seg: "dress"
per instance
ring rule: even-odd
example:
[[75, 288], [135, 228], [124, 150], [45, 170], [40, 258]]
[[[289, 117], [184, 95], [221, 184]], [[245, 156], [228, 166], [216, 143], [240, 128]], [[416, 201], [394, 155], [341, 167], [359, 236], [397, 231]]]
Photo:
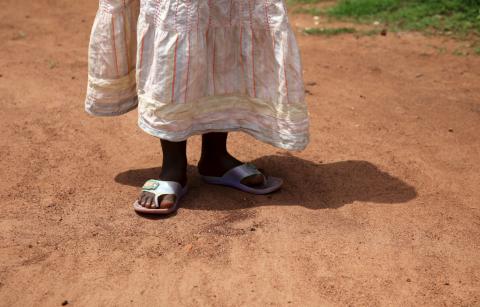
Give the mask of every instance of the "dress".
[[146, 132], [157, 137], [172, 141], [182, 141], [193, 135], [216, 131], [243, 131], [262, 141], [278, 147], [290, 150], [300, 150], [305, 148], [309, 139], [308, 111], [305, 103], [300, 56], [294, 35], [288, 22], [285, 2], [281, 0], [101, 0], [93, 27], [89, 47], [89, 70], [87, 94], [85, 108], [88, 113], [100, 116], [111, 116], [123, 114], [138, 106], [138, 124]]

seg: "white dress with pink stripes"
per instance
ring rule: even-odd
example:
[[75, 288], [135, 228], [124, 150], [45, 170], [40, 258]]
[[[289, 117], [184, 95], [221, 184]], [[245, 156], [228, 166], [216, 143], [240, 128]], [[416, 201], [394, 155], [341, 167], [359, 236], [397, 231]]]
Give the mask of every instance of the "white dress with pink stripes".
[[138, 104], [139, 126], [149, 134], [171, 141], [182, 141], [193, 135], [216, 131], [243, 131], [262, 141], [281, 148], [300, 151], [308, 144], [308, 114], [304, 98], [301, 62], [295, 38], [288, 22], [284, 0], [101, 0], [92, 31], [89, 50], [89, 75], [85, 110], [91, 114], [102, 116], [120, 115], [134, 109]]

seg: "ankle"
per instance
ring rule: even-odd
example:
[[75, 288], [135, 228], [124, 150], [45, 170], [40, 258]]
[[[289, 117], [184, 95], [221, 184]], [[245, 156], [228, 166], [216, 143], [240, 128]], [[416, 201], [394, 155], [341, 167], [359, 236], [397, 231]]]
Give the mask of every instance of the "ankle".
[[205, 150], [202, 150], [200, 160], [207, 161], [215, 161], [221, 158], [225, 157], [229, 157], [231, 155], [225, 150], [221, 150], [215, 149], [207, 150], [209, 149]]
[[242, 162], [238, 160], [228, 153], [229, 152], [217, 153], [212, 154], [203, 154], [200, 159], [197, 166], [198, 170], [201, 175], [216, 176], [221, 176], [227, 171], [237, 166], [242, 164]]
[[172, 181], [180, 183], [183, 187], [186, 183], [187, 179], [186, 168], [185, 169], [181, 168], [172, 169], [168, 168], [162, 168], [162, 170], [159, 177], [160, 180], [168, 181]]

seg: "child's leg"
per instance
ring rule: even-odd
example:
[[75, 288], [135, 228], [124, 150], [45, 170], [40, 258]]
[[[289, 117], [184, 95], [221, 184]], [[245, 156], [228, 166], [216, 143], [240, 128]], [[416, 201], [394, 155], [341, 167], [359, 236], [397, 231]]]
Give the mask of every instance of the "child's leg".
[[[199, 174], [206, 176], [214, 176], [219, 177], [226, 173], [229, 170], [235, 167], [244, 164], [229, 154], [227, 150], [227, 141], [228, 133], [216, 133], [209, 133], [202, 135], [202, 148], [201, 157], [198, 166]], [[258, 185], [263, 183], [263, 175], [253, 175], [242, 180], [243, 184], [250, 186]]]
[[[187, 166], [186, 147], [186, 141], [178, 142], [172, 142], [161, 139], [161, 143], [163, 155], [163, 162], [160, 176], [160, 180], [179, 182], [183, 186], [185, 186], [187, 180], [186, 173]], [[155, 206], [153, 194], [148, 192], [142, 192], [139, 197], [139, 204], [146, 208], [154, 208]], [[169, 208], [175, 204], [175, 195], [165, 195], [160, 201], [159, 199], [160, 208]]]

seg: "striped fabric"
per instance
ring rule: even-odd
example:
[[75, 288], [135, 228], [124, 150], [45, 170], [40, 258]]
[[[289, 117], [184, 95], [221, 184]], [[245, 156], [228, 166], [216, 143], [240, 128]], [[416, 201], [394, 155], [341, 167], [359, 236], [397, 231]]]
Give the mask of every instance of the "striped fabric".
[[308, 142], [308, 114], [305, 103], [300, 58], [294, 35], [289, 25], [284, 0], [141, 0], [101, 0], [92, 31], [89, 50], [89, 77], [85, 110], [92, 115], [109, 116], [124, 114], [139, 105], [139, 126], [149, 134], [171, 141], [182, 141], [193, 135], [216, 131], [243, 131], [262, 141], [284, 149], [299, 150], [305, 148]]

